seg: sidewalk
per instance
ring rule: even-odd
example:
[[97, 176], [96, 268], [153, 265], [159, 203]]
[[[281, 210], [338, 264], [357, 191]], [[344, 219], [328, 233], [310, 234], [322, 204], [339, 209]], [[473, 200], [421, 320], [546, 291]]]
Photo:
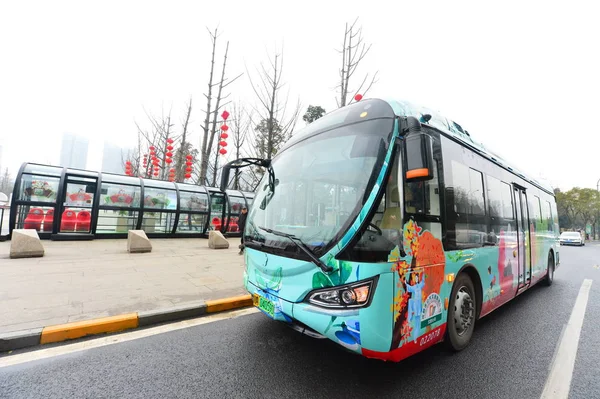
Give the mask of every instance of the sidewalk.
[[59, 324], [138, 311], [153, 310], [202, 301], [246, 294], [243, 284], [243, 256], [238, 255], [240, 238], [228, 238], [230, 249], [215, 250], [208, 248], [208, 239], [152, 239], [152, 253], [132, 254], [127, 253], [127, 239], [106, 239], [78, 242], [60, 242], [44, 240], [45, 254], [43, 258], [9, 259], [10, 241], [0, 243], [0, 333]]

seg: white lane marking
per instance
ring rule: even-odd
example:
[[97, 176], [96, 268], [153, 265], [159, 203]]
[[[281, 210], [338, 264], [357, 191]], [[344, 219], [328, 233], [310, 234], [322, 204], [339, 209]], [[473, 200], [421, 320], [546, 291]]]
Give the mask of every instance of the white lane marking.
[[54, 347], [0, 358], [0, 368], [52, 357], [81, 351], [129, 341], [146, 337], [205, 324], [239, 317], [259, 312], [258, 308], [248, 308], [227, 312], [214, 314], [192, 319], [140, 330], [136, 330], [115, 335]]
[[564, 330], [549, 374], [541, 396], [542, 399], [567, 399], [569, 394], [572, 377], [576, 358], [579, 340], [592, 283], [592, 279], [585, 279], [581, 286], [569, 320]]

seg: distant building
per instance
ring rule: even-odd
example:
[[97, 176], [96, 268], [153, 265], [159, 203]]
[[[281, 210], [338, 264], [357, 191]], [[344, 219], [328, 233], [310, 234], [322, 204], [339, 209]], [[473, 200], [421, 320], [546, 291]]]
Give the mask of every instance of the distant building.
[[67, 133], [63, 133], [60, 159], [60, 166], [65, 167], [81, 169], [86, 169], [87, 163], [88, 149], [89, 141], [87, 138]]
[[104, 141], [102, 161], [101, 172], [120, 174], [124, 174], [123, 162], [126, 152], [120, 147], [110, 143]]

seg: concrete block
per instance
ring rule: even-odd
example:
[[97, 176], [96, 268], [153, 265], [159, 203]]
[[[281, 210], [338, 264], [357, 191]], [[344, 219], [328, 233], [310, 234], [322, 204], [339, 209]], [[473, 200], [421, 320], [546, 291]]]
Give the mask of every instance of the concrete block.
[[10, 258], [19, 258], [44, 257], [44, 248], [35, 229], [15, 229], [12, 233], [10, 251]]
[[214, 249], [225, 249], [229, 248], [229, 243], [225, 238], [220, 231], [211, 230], [210, 232], [209, 230], [209, 235], [208, 240], [209, 248]]
[[142, 253], [151, 252], [152, 248], [150, 241], [143, 230], [129, 230], [128, 233], [127, 250], [131, 253]]

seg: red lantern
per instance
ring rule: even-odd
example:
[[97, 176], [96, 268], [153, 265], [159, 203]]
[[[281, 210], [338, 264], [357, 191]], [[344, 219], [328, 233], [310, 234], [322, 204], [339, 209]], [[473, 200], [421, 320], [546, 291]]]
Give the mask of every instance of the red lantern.
[[190, 167], [188, 167], [184, 170], [187, 172], [191, 172], [192, 170], [192, 168]]
[[172, 163], [172, 159], [168, 158], [166, 160], [165, 158], [165, 162], [168, 164], [171, 164]]
[[173, 146], [171, 145], [167, 145], [166, 149], [169, 151], [172, 151], [173, 150]]
[[126, 165], [131, 165], [131, 161], [127, 160], [126, 163]]
[[226, 133], [222, 133], [220, 137], [223, 139], [227, 139], [228, 138], [228, 134]]
[[222, 116], [223, 120], [227, 120], [230, 115], [225, 109], [224, 111], [221, 116]]
[[185, 175], [186, 180], [187, 179], [191, 178], [191, 174], [187, 173]]
[[354, 98], [357, 101], [359, 101], [364, 97], [360, 94], [356, 94]]
[[219, 151], [221, 155], [225, 155], [227, 152], [227, 150], [223, 148], [222, 147]]
[[191, 166], [193, 163], [190, 161], [186, 161], [186, 165], [189, 166]]
[[173, 168], [171, 168], [170, 171], [171, 173], [175, 173], [175, 169]]
[[187, 154], [186, 157], [186, 159], [192, 159], [192, 155], [191, 154]]
[[222, 141], [219, 143], [221, 147], [225, 147], [227, 146], [227, 142], [226, 141]]
[[167, 141], [167, 143], [171, 144], [175, 141], [171, 138], [169, 138], [165, 141]]
[[167, 152], [165, 155], [168, 157], [172, 157], [173, 155], [173, 153], [171, 152]]
[[230, 128], [226, 125], [224, 123], [221, 127], [221, 130], [226, 131]]
[[151, 146], [149, 147], [150, 151], [154, 151], [155, 149], [155, 147], [153, 146]]

